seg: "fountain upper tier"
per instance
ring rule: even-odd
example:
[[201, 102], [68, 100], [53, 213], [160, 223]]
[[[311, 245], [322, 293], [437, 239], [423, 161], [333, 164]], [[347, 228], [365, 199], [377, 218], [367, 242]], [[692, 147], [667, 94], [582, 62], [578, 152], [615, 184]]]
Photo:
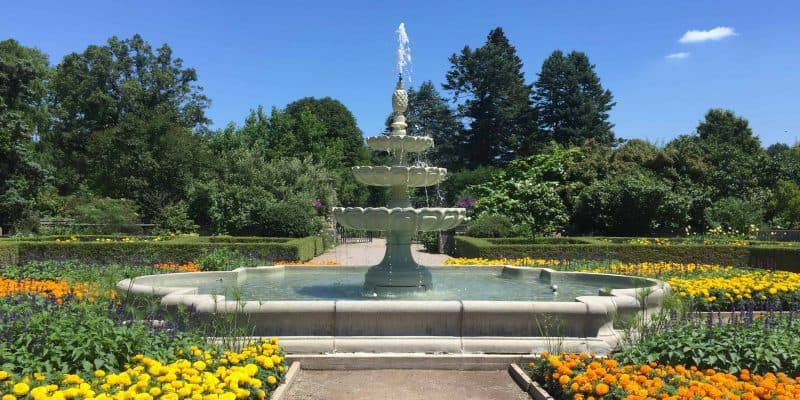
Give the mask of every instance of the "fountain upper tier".
[[333, 213], [337, 222], [346, 227], [357, 230], [380, 231], [397, 231], [408, 232], [449, 230], [455, 227], [466, 219], [466, 210], [462, 208], [422, 208], [400, 207], [393, 208], [381, 207], [350, 207], [346, 208], [334, 208]]
[[426, 187], [438, 184], [445, 179], [447, 172], [445, 168], [432, 167], [406, 166], [357, 166], [352, 168], [352, 172], [357, 181], [368, 186], [381, 186], [385, 187], [394, 186], [419, 187]]
[[390, 153], [398, 154], [417, 153], [422, 152], [432, 147], [434, 143], [432, 137], [422, 136], [413, 136], [394, 134], [392, 135], [384, 135], [371, 137], [367, 138], [367, 146], [371, 149], [378, 151], [386, 151]]

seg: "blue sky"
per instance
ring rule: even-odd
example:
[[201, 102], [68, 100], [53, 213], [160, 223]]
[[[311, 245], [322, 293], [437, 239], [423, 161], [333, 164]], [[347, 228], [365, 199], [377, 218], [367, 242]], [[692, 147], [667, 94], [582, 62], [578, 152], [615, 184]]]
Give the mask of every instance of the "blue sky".
[[[283, 107], [289, 102], [307, 96], [330, 96], [343, 102], [354, 114], [366, 137], [380, 132], [390, 108], [390, 95], [395, 79], [396, 27], [404, 21], [412, 45], [412, 86], [429, 79], [440, 85], [449, 67], [448, 57], [465, 46], [480, 47], [492, 28], [502, 26], [524, 63], [526, 79], [533, 83], [543, 61], [554, 49], [585, 51], [595, 65], [603, 85], [613, 92], [617, 104], [610, 114], [618, 137], [641, 138], [662, 145], [677, 135], [692, 132], [709, 107], [727, 108], [748, 119], [764, 145], [780, 142], [794, 144], [800, 136], [800, 1], [652, 1], [605, 2], [593, 1], [397, 1], [293, 1], [270, 2], [206, 1], [28, 1], [4, 3], [0, 17], [0, 39], [11, 38], [45, 51], [54, 65], [67, 53], [84, 50], [88, 44], [100, 44], [113, 34], [124, 39], [138, 32], [155, 47], [168, 42], [176, 56], [198, 71], [199, 82], [213, 102], [207, 113], [217, 128], [230, 122], [241, 123], [249, 110], [259, 105]], [[709, 31], [718, 27], [730, 28], [734, 34], [726, 37], [724, 29], [710, 32], [719, 39], [681, 43], [687, 31]], [[676, 53], [689, 53], [685, 58], [667, 58]]]

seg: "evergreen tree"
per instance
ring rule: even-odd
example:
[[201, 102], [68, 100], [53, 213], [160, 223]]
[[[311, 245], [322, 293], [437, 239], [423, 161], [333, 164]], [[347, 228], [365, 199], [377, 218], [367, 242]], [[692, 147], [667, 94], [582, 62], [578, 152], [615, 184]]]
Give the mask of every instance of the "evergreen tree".
[[428, 81], [422, 83], [418, 90], [408, 89], [409, 101], [406, 115], [408, 126], [407, 132], [412, 135], [429, 136], [434, 139], [434, 148], [430, 151], [431, 165], [447, 168], [453, 171], [460, 169], [465, 165], [466, 161], [461, 153], [463, 148], [462, 127], [452, 111], [448, 106], [446, 99], [440, 96], [432, 82]]
[[599, 143], [612, 146], [616, 141], [612, 131], [613, 125], [608, 120], [608, 113], [615, 104], [611, 92], [601, 86], [599, 78], [585, 53], [574, 51], [565, 56], [560, 50], [556, 50], [544, 61], [538, 79], [535, 83], [534, 99], [538, 112], [540, 127], [552, 139], [564, 146], [576, 145], [581, 146], [587, 139], [594, 139]]
[[465, 45], [460, 54], [454, 54], [449, 58], [452, 65], [446, 76], [446, 81], [443, 88], [452, 92], [456, 101], [463, 96], [463, 100], [458, 107], [459, 116], [469, 121], [469, 127], [465, 130], [463, 140], [465, 145], [462, 150], [468, 158], [470, 167], [481, 165], [505, 165], [512, 159], [532, 154], [540, 142], [537, 133], [535, 112], [531, 102], [532, 86], [525, 83], [521, 60], [516, 54], [516, 50], [509, 42], [502, 29], [498, 27], [489, 32], [485, 45], [474, 50]]

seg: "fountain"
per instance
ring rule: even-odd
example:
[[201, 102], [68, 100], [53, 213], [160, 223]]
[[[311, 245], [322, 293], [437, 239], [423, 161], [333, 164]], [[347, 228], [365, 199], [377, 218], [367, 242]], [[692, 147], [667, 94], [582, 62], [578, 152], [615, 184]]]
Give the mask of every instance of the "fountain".
[[426, 353], [503, 353], [522, 354], [553, 349], [554, 343], [563, 351], [608, 353], [620, 339], [613, 326], [615, 318], [653, 315], [671, 289], [659, 280], [606, 274], [562, 272], [544, 268], [501, 266], [421, 266], [412, 257], [410, 241], [414, 232], [450, 229], [466, 219], [465, 208], [411, 208], [407, 189], [434, 185], [446, 178], [445, 168], [408, 166], [407, 155], [426, 150], [434, 144], [430, 137], [406, 135], [405, 113], [408, 96], [403, 88], [402, 69], [410, 60], [407, 37], [401, 24], [398, 57], [400, 77], [392, 97], [393, 120], [391, 134], [367, 138], [367, 145], [374, 150], [388, 151], [393, 157], [391, 166], [356, 166], [351, 171], [361, 184], [391, 188], [391, 199], [386, 207], [368, 208], [354, 207], [333, 209], [333, 214], [338, 222], [349, 228], [385, 232], [387, 239], [385, 254], [381, 262], [375, 266], [308, 267], [279, 265], [223, 271], [151, 275], [122, 280], [116, 287], [136, 296], [158, 297], [169, 311], [189, 306], [196, 311], [195, 318], [212, 320], [219, 314], [244, 314], [254, 336], [279, 336], [286, 352], [300, 354], [378, 352]]
[[412, 208], [409, 199], [408, 188], [433, 186], [444, 180], [447, 170], [443, 168], [411, 166], [405, 165], [408, 154], [425, 151], [433, 145], [433, 139], [429, 137], [406, 135], [406, 124], [404, 114], [408, 104], [408, 96], [403, 87], [401, 74], [392, 97], [392, 108], [394, 113], [391, 135], [367, 138], [367, 146], [374, 150], [386, 151], [393, 156], [394, 165], [386, 167], [358, 166], [351, 168], [357, 182], [372, 186], [391, 187], [391, 196], [388, 207], [370, 208], [353, 207], [333, 209], [333, 215], [340, 224], [352, 229], [386, 231], [386, 250], [382, 261], [367, 271], [364, 286], [364, 294], [377, 296], [392, 295], [402, 292], [426, 291], [433, 288], [431, 273], [427, 268], [416, 263], [412, 256], [410, 248], [412, 236], [418, 231], [439, 231], [453, 228], [466, 219], [466, 210], [462, 208]]

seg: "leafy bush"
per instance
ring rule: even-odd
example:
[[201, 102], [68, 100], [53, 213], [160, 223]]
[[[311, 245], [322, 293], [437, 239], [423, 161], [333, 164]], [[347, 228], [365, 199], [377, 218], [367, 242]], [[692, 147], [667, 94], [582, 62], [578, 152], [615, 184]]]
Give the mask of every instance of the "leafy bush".
[[493, 214], [483, 214], [471, 220], [470, 220], [467, 226], [466, 234], [473, 237], [506, 237], [512, 224], [511, 220], [508, 216]]
[[745, 315], [740, 323], [716, 323], [710, 313], [708, 319], [705, 324], [689, 321], [675, 323], [666, 330], [649, 335], [638, 343], [626, 348], [614, 357], [625, 363], [646, 364], [651, 361], [676, 365], [695, 365], [701, 369], [710, 368], [735, 373], [745, 368], [754, 373], [783, 372], [790, 376], [800, 375], [800, 338], [797, 334], [800, 329], [800, 320], [788, 316], [770, 315], [754, 320], [752, 315]]
[[683, 232], [689, 220], [689, 199], [675, 194], [670, 186], [649, 172], [641, 170], [633, 170], [624, 174], [614, 175], [594, 183], [585, 188], [578, 197], [573, 218], [577, 231], [596, 234], [626, 236], [645, 236], [653, 232], [663, 232], [670, 233]]
[[36, 372], [57, 376], [64, 373], [77, 373], [88, 379], [96, 369], [119, 371], [135, 353], [144, 353], [163, 361], [172, 360], [177, 350], [204, 343], [202, 336], [174, 331], [159, 331], [140, 323], [124, 323], [128, 315], [121, 309], [103, 304], [97, 304], [67, 300], [60, 304], [54, 300], [36, 296], [0, 299], [0, 314], [5, 315], [0, 324], [0, 368], [13, 374], [31, 376]]
[[132, 200], [126, 199], [98, 198], [92, 198], [87, 201], [78, 205], [75, 209], [73, 217], [77, 223], [90, 224], [95, 225], [80, 228], [81, 232], [86, 233], [104, 234], [119, 233], [138, 233], [141, 229], [135, 225], [140, 222], [136, 204]]
[[256, 266], [257, 262], [254, 260], [246, 258], [239, 253], [226, 248], [217, 248], [202, 256], [197, 261], [201, 267], [202, 271], [228, 271], [243, 267], [251, 267]]
[[420, 232], [419, 237], [421, 243], [426, 251], [430, 253], [439, 253], [439, 232]]
[[200, 241], [178, 240], [163, 242], [71, 242], [67, 243], [49, 242], [18, 242], [18, 263], [41, 260], [78, 260], [91, 264], [151, 264], [159, 262], [186, 262], [196, 260], [203, 255], [217, 248], [227, 248], [236, 252], [247, 258], [262, 261], [291, 261], [295, 260], [304, 261], [312, 258], [323, 251], [321, 237], [305, 237], [282, 242], [213, 243]]
[[761, 223], [764, 212], [763, 208], [759, 202], [746, 200], [735, 197], [726, 197], [715, 202], [711, 207], [706, 210], [706, 217], [709, 225], [713, 227], [720, 227], [726, 230], [731, 230], [742, 235], [749, 233], [752, 229]]
[[187, 233], [197, 232], [198, 226], [188, 215], [188, 208], [185, 203], [180, 202], [175, 204], [169, 205], [163, 208], [160, 213], [159, 219], [157, 224], [159, 229], [162, 233], [168, 232]]
[[309, 204], [297, 200], [277, 203], [271, 203], [257, 212], [254, 218], [256, 225], [251, 227], [252, 233], [263, 236], [280, 237], [302, 237], [315, 235], [319, 235], [324, 225], [322, 218], [316, 215], [315, 209]]

